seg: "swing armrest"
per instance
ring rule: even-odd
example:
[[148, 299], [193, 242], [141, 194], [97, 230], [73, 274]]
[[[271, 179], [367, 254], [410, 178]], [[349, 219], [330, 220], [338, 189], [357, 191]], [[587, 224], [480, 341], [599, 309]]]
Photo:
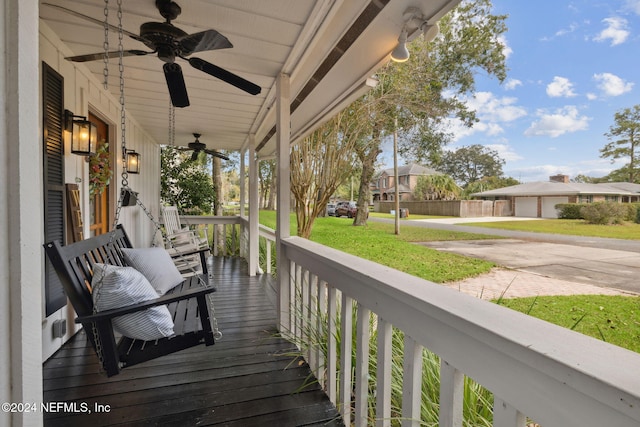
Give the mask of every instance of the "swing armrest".
[[75, 323], [100, 322], [131, 313], [145, 310], [156, 306], [165, 305], [186, 299], [202, 297], [216, 290], [212, 287], [198, 287], [196, 288], [188, 289], [176, 294], [166, 294], [156, 299], [123, 307], [103, 311], [93, 314], [84, 316], [80, 316], [75, 319]]

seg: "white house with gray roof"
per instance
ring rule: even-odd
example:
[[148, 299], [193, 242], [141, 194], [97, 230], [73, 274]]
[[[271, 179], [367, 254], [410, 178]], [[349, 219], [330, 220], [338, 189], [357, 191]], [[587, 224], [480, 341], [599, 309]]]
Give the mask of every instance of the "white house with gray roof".
[[640, 201], [640, 184], [622, 182], [610, 183], [575, 183], [569, 182], [569, 177], [565, 175], [550, 176], [549, 182], [531, 182], [472, 194], [473, 197], [485, 200], [511, 200], [513, 216], [526, 217], [557, 218], [556, 205], [564, 203], [586, 203], [606, 201], [625, 203]]

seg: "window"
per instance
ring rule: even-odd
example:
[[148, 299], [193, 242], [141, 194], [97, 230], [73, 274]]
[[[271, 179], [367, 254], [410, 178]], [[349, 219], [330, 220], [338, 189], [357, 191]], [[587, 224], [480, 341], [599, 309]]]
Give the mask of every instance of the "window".
[[578, 199], [578, 202], [581, 203], [592, 203], [593, 201], [593, 195], [580, 195]]

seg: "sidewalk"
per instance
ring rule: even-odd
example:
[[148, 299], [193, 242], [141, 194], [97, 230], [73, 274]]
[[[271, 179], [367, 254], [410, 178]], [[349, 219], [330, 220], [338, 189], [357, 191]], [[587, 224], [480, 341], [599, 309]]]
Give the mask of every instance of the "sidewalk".
[[447, 283], [443, 285], [486, 300], [498, 299], [504, 292], [503, 298], [509, 298], [561, 295], [619, 295], [632, 296], [636, 294], [582, 283], [573, 282], [551, 278], [536, 274], [522, 271], [499, 268], [495, 268], [489, 272], [477, 277], [455, 282]]

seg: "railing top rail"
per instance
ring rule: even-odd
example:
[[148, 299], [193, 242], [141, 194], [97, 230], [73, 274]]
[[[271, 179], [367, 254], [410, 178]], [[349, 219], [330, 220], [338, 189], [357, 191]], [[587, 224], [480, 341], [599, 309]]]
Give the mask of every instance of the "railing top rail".
[[180, 215], [180, 219], [182, 223], [186, 225], [189, 224], [240, 224], [242, 220], [240, 216], [237, 215], [233, 216], [211, 216], [189, 215]]
[[464, 373], [501, 397], [507, 396], [511, 404], [543, 425], [583, 426], [588, 425], [636, 425], [640, 420], [640, 382], [636, 374], [640, 371], [640, 354], [635, 353], [463, 293], [298, 237], [291, 237], [281, 241], [285, 256], [353, 298], [443, 358]]

